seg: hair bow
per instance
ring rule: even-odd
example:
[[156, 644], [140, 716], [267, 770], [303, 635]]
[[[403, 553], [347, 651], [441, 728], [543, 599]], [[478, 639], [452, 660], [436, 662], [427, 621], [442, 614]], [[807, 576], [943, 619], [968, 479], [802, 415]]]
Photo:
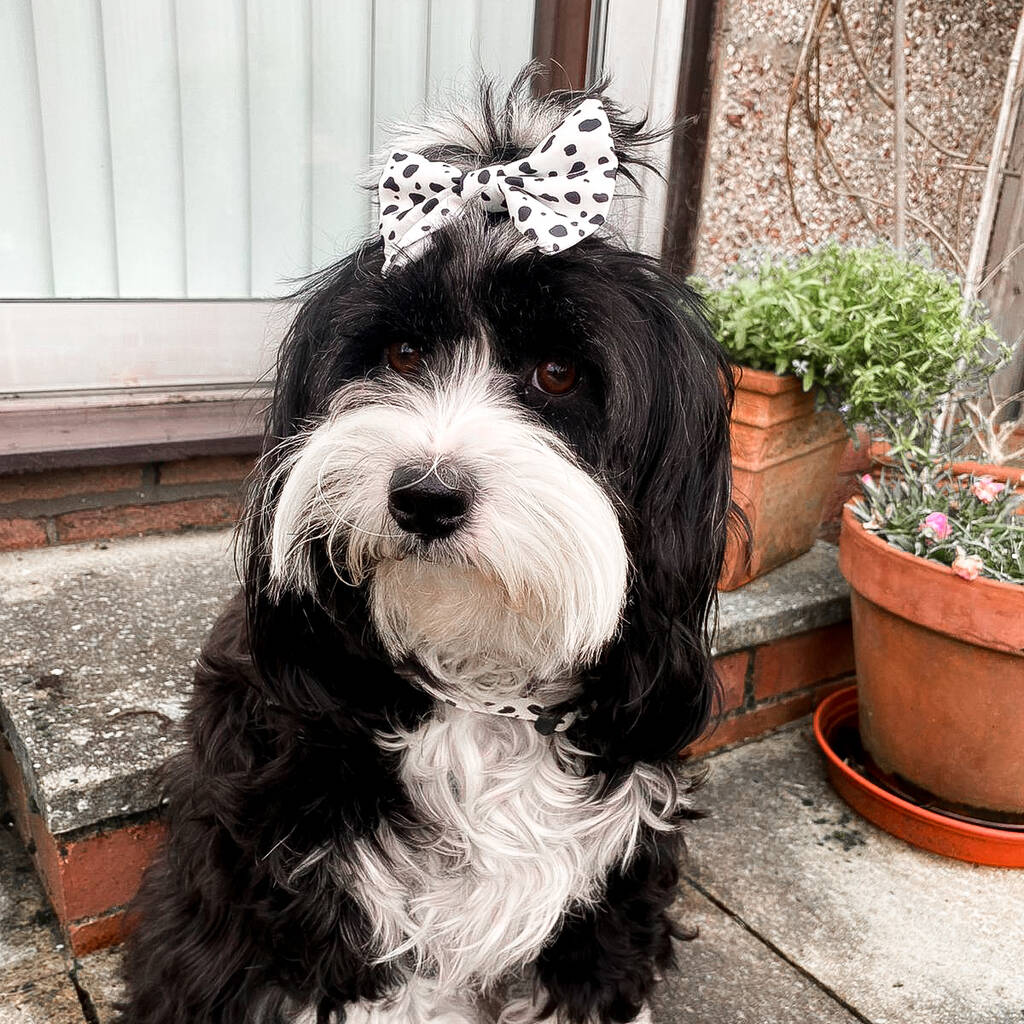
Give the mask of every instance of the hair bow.
[[488, 212], [506, 214], [522, 235], [545, 254], [572, 247], [604, 223], [611, 203], [618, 166], [607, 116], [600, 99], [584, 100], [540, 145], [522, 159], [469, 172], [447, 163], [428, 160], [420, 154], [392, 151], [379, 181], [380, 229], [385, 251], [384, 273], [399, 255], [410, 258], [430, 234], [450, 218], [461, 214], [470, 202], [479, 201]]

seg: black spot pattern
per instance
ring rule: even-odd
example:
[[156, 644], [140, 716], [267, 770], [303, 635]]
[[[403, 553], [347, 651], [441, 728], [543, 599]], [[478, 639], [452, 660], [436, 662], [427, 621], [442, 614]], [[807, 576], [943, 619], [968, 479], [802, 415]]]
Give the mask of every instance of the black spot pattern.
[[[393, 152], [382, 174], [378, 190], [381, 213], [380, 233], [384, 239], [385, 273], [400, 252], [410, 259], [419, 250], [421, 241], [444, 221], [476, 202], [489, 213], [509, 217], [526, 240], [543, 252], [555, 253], [572, 246], [603, 225], [614, 194], [612, 187], [597, 192], [589, 182], [600, 173], [614, 180], [618, 167], [606, 115], [598, 99], [586, 100], [530, 153], [512, 163], [465, 171], [448, 163], [431, 161], [419, 154]], [[556, 729], [560, 720], [549, 715], [537, 727]], [[592, 215], [580, 208], [585, 203]]]

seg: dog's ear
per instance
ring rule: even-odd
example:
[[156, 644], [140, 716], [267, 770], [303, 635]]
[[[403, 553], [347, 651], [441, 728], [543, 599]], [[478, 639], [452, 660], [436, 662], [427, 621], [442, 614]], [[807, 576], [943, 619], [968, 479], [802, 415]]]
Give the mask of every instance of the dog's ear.
[[[245, 598], [251, 654], [264, 679], [276, 678], [297, 652], [308, 654], [313, 621], [320, 627], [320, 635], [331, 636], [323, 626], [331, 621], [310, 598], [291, 595], [271, 597], [271, 541], [282, 476], [279, 470], [304, 432], [324, 418], [340, 381], [353, 372], [347, 364], [347, 339], [360, 330], [372, 305], [366, 296], [379, 278], [382, 259], [379, 243], [369, 242], [342, 260], [310, 277], [291, 298], [299, 306], [279, 349], [272, 402], [267, 411], [263, 453], [247, 485], [246, 512], [239, 531], [238, 562]], [[342, 594], [353, 608], [358, 607], [352, 595]]]
[[587, 748], [599, 751], [610, 765], [673, 757], [702, 733], [710, 717], [717, 690], [709, 637], [730, 514], [731, 471], [729, 425], [733, 388], [730, 367], [713, 338], [698, 298], [686, 285], [646, 262], [637, 273], [620, 272], [620, 294], [625, 280], [631, 342], [618, 348], [623, 361], [618, 372], [627, 374], [635, 385], [626, 389], [634, 405], [618, 413], [621, 425], [610, 424], [618, 444], [607, 469], [609, 482], [618, 485], [628, 512], [624, 526], [634, 567], [621, 633], [589, 680], [586, 696], [597, 704], [579, 727], [587, 733]]

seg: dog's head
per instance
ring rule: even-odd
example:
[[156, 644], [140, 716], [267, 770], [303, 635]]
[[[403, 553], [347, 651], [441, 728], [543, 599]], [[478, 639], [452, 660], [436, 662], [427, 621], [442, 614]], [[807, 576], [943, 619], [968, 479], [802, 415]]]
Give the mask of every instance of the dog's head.
[[[380, 237], [312, 280], [281, 351], [266, 452], [249, 500], [246, 584], [254, 655], [259, 663], [280, 662], [281, 630], [329, 620], [333, 631], [304, 635], [302, 645], [337, 644], [337, 654], [422, 672], [439, 686], [477, 698], [531, 697], [546, 705], [578, 696], [586, 713], [574, 726], [576, 742], [611, 761], [666, 757], [700, 731], [706, 721], [714, 686], [706, 630], [722, 556], [729, 501], [728, 414], [732, 380], [692, 292], [649, 259], [596, 232], [556, 251], [541, 251], [507, 212], [470, 201], [387, 267]], [[443, 163], [453, 176], [526, 157], [589, 97], [561, 92], [534, 101], [524, 79], [498, 113], [487, 90], [476, 117], [448, 118], [400, 139], [400, 151]], [[621, 177], [642, 160], [643, 125], [629, 122], [605, 102]], [[326, 700], [350, 686], [340, 666], [336, 680], [319, 680]]]

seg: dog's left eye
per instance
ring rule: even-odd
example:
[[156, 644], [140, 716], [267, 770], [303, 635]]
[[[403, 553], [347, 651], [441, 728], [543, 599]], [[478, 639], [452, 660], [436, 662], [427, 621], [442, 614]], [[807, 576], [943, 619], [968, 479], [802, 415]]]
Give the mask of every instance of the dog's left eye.
[[388, 361], [393, 369], [402, 374], [411, 374], [418, 369], [422, 361], [422, 352], [407, 341], [391, 343], [387, 349]]
[[575, 365], [569, 360], [563, 358], [547, 359], [538, 364], [534, 371], [531, 382], [535, 388], [547, 394], [554, 395], [563, 395], [572, 390], [577, 380], [577, 371]]

